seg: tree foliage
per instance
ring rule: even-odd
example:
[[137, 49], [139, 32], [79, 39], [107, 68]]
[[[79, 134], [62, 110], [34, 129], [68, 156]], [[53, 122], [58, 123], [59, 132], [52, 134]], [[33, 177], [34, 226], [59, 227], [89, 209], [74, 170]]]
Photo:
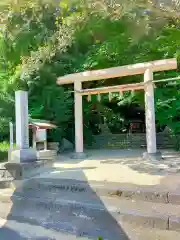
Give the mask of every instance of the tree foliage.
[[[0, 110], [1, 114], [0, 123], [1, 131], [8, 132], [3, 126], [8, 126], [8, 121], [14, 118], [14, 91], [18, 89], [25, 89], [29, 91], [29, 109], [31, 118], [43, 118], [51, 121], [58, 125], [58, 137], [66, 135], [73, 141], [73, 125], [74, 119], [72, 86], [63, 88], [55, 84], [57, 77], [73, 72], [110, 67], [166, 58], [175, 57], [179, 58], [180, 32], [179, 28], [180, 24], [178, 13], [179, 1], [168, 2], [163, 4], [157, 1], [129, 0], [120, 1], [96, 0], [83, 1], [75, 0], [71, 1], [29, 0], [2, 0], [0, 6], [1, 12], [0, 19], [1, 23], [0, 40], [0, 85], [1, 93]], [[127, 93], [122, 96], [115, 94], [111, 105], [108, 102], [108, 98], [105, 94], [100, 105], [95, 96], [89, 104], [84, 98], [84, 117], [85, 139], [89, 139], [93, 129], [92, 124], [92, 118], [94, 124], [101, 122], [100, 115], [105, 117], [109, 123], [126, 120], [120, 110], [122, 106], [127, 106], [134, 104], [144, 106], [143, 92]], [[157, 84], [156, 94], [156, 117], [159, 125], [168, 125], [176, 135], [180, 130], [178, 120], [180, 112], [179, 97], [179, 81], [172, 83]], [[129, 77], [98, 81], [84, 84], [84, 88], [89, 88], [104, 85], [138, 82], [142, 81], [142, 76]], [[154, 75], [156, 79], [178, 76], [178, 72], [174, 71], [165, 72]], [[94, 114], [94, 108], [101, 114]]]

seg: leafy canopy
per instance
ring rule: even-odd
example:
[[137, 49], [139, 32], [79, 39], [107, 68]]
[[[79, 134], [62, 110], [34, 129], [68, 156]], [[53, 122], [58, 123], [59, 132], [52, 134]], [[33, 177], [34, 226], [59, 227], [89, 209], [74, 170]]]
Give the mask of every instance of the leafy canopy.
[[[2, 0], [0, 6], [1, 12], [0, 19], [1, 23], [0, 40], [0, 84], [1, 94], [0, 109], [1, 113], [0, 124], [1, 130], [7, 133], [8, 120], [14, 119], [14, 90], [19, 89], [25, 89], [29, 91], [29, 109], [31, 118], [43, 118], [56, 123], [59, 127], [57, 137], [66, 136], [73, 141], [74, 129], [73, 97], [71, 85], [65, 88], [56, 85], [56, 77], [70, 73], [93, 69], [97, 69], [172, 57], [179, 57], [180, 36], [178, 11], [179, 1], [174, 1], [170, 4], [156, 4], [151, 1], [134, 0], [98, 1], [93, 0], [85, 1], [75, 0], [71, 1], [29, 0]], [[100, 116], [105, 116], [108, 122], [115, 125], [119, 121], [126, 121], [125, 117], [120, 110], [122, 106], [128, 106], [132, 104], [144, 105], [143, 93], [135, 92], [135, 94], [127, 93], [122, 96], [114, 95], [113, 103], [109, 105], [107, 95], [103, 96], [101, 104], [98, 103], [96, 98], [92, 98], [92, 102], [88, 103], [84, 98], [84, 121], [85, 135], [89, 137], [95, 124], [101, 122]], [[168, 125], [176, 135], [179, 131], [178, 117], [179, 113], [179, 81], [169, 84], [165, 83], [158, 85], [159, 87], [156, 91], [156, 113], [157, 122], [161, 125]], [[111, 80], [86, 83], [84, 87], [93, 87], [104, 85], [138, 82], [142, 81], [142, 76], [137, 76]], [[178, 76], [177, 71], [155, 74], [156, 79]], [[93, 112], [94, 107], [98, 112], [98, 118]]]

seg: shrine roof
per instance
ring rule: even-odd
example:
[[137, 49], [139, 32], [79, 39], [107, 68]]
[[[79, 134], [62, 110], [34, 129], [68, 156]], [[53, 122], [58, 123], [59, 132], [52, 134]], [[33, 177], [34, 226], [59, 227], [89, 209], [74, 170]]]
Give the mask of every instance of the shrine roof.
[[46, 129], [52, 129], [57, 127], [57, 126], [48, 121], [39, 119], [30, 119], [29, 123], [29, 127], [31, 128]]

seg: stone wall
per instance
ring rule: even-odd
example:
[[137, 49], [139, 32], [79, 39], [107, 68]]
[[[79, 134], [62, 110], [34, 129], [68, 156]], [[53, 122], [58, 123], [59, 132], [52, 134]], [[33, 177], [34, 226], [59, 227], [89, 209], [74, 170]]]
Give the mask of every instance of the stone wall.
[[[94, 140], [91, 146], [89, 145], [84, 147], [91, 149], [122, 149], [135, 148], [133, 149], [142, 148], [146, 148], [146, 134], [144, 133], [123, 134], [115, 134], [107, 133], [109, 134], [99, 135], [94, 136]], [[157, 136], [157, 148], [160, 149], [166, 149], [166, 148], [170, 149], [174, 148], [175, 144], [175, 138], [172, 136], [168, 134], [164, 133], [158, 133]]]

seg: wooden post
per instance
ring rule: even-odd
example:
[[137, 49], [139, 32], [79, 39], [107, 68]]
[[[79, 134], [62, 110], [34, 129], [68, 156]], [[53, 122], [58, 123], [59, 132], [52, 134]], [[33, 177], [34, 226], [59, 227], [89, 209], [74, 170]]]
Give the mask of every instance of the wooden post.
[[32, 131], [33, 135], [33, 147], [36, 151], [36, 128], [34, 129], [33, 127]]
[[75, 152], [79, 154], [79, 153], [83, 153], [83, 115], [82, 100], [82, 96], [79, 92], [82, 88], [82, 83], [79, 81], [75, 81], [74, 84], [74, 89], [75, 93], [74, 93], [75, 111]]
[[44, 142], [44, 150], [47, 150], [48, 148], [47, 135], [47, 130], [45, 128], [45, 132], [46, 138]]
[[145, 105], [146, 123], [146, 131], [147, 149], [147, 153], [150, 154], [154, 154], [157, 152], [156, 143], [156, 131], [155, 120], [155, 116], [154, 97], [154, 89], [152, 81], [153, 79], [153, 72], [149, 69], [148, 68], [145, 72], [144, 77], [144, 82], [146, 83], [145, 88]]
[[44, 141], [44, 150], [47, 150], [47, 141]]
[[14, 140], [14, 136], [13, 123], [11, 122], [9, 122], [10, 138], [10, 149], [13, 149]]

